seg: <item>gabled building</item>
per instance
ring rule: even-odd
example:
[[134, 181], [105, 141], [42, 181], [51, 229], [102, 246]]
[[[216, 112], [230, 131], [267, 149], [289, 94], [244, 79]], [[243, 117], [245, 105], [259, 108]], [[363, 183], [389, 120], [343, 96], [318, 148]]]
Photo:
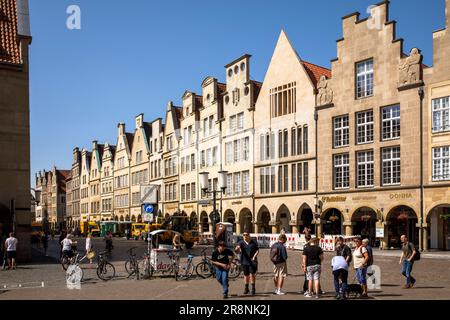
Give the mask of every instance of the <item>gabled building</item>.
[[109, 221], [114, 220], [114, 162], [116, 146], [105, 143], [104, 148], [102, 159], [102, 166], [100, 175], [101, 175], [100, 181], [101, 187], [101, 221]]
[[89, 209], [89, 220], [91, 221], [98, 222], [102, 220], [101, 213], [101, 179], [102, 161], [104, 149], [104, 145], [98, 143], [98, 141], [93, 141], [92, 146], [91, 157], [89, 169], [90, 169], [89, 194], [89, 200], [90, 204]]
[[116, 151], [114, 161], [114, 214], [115, 220], [126, 221], [131, 221], [130, 212], [130, 187], [129, 182], [130, 172], [131, 152], [133, 144], [134, 135], [125, 131], [125, 123], [118, 123], [118, 134]]
[[84, 147], [81, 152], [81, 156], [80, 179], [80, 215], [81, 213], [80, 221], [85, 222], [90, 221], [90, 217], [92, 213], [90, 209], [90, 188], [91, 166], [92, 152], [87, 151]]
[[66, 192], [67, 196], [66, 213], [66, 225], [68, 229], [79, 228], [80, 224], [81, 211], [80, 210], [80, 185], [81, 163], [81, 153], [78, 147], [73, 149], [72, 158], [72, 165], [71, 174], [66, 182]]
[[255, 203], [257, 227], [257, 232], [268, 233], [277, 233], [283, 230], [288, 233], [302, 231], [305, 226], [311, 227], [312, 215], [312, 210], [315, 206], [315, 186], [316, 153], [314, 147], [315, 137], [314, 133], [315, 93], [320, 77], [330, 77], [331, 73], [328, 69], [303, 61], [291, 44], [283, 30], [280, 35], [261, 89], [255, 108], [255, 167], [254, 171], [255, 185]]
[[164, 135], [165, 126], [164, 125], [161, 118], [158, 118], [151, 123], [151, 132], [152, 134], [149, 140], [150, 155], [149, 162], [149, 183], [158, 186], [157, 196], [158, 200], [158, 210], [157, 215], [160, 221], [164, 218], [162, 213], [163, 207], [163, 198], [162, 200], [164, 190], [163, 183], [163, 157]]
[[152, 124], [150, 123], [144, 122], [144, 114], [140, 114], [135, 119], [135, 126], [134, 138], [131, 153], [130, 171], [131, 177], [131, 203], [130, 214], [132, 222], [142, 222], [141, 187], [149, 184], [149, 174], [150, 144], [150, 140], [152, 136]]
[[30, 234], [31, 226], [30, 199], [30, 136], [29, 103], [29, 46], [32, 40], [30, 32], [30, 26], [28, 4], [28, 0], [2, 0], [0, 4], [0, 55], [0, 114], [1, 132], [0, 165], [0, 234], [5, 235], [14, 230], [20, 240], [18, 247], [18, 261], [31, 260]]

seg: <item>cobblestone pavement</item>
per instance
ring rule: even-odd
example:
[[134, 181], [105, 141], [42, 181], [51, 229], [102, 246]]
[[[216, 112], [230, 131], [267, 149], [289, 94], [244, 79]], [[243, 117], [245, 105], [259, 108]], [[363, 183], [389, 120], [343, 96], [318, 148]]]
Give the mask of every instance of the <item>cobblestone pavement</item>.
[[[36, 258], [34, 263], [20, 266], [14, 271], [6, 270], [0, 272], [0, 300], [17, 299], [42, 299], [46, 300], [63, 299], [71, 300], [92, 299], [103, 299], [124, 300], [147, 299], [204, 300], [221, 299], [221, 288], [215, 279], [194, 279], [186, 281], [176, 281], [171, 277], [164, 278], [156, 277], [150, 280], [135, 280], [127, 279], [123, 261], [127, 258], [127, 249], [133, 246], [138, 246], [138, 254], [144, 252], [146, 244], [142, 241], [115, 239], [113, 254], [111, 260], [116, 268], [116, 278], [108, 282], [103, 282], [97, 278], [94, 265], [83, 265], [85, 278], [80, 290], [69, 290], [65, 284], [65, 275], [58, 263], [59, 246], [56, 240], [50, 242], [49, 257], [44, 257], [37, 248], [33, 249]], [[385, 254], [381, 252], [375, 253], [375, 264], [381, 268], [382, 278], [381, 289], [369, 291], [370, 299], [389, 300], [428, 300], [443, 299], [450, 300], [450, 260], [444, 255], [439, 259], [427, 257], [415, 264], [413, 274], [418, 279], [414, 289], [402, 289], [404, 278], [400, 275], [399, 252], [390, 251]], [[300, 269], [301, 252], [289, 250], [288, 267], [289, 274], [284, 288], [287, 296], [273, 296], [272, 265], [269, 259], [269, 249], [261, 249], [259, 261], [259, 272], [257, 282], [257, 296], [243, 296], [243, 279], [230, 280], [230, 289], [231, 299], [240, 300], [250, 299], [263, 300], [307, 300], [302, 294], [298, 293], [303, 283], [303, 273]], [[332, 254], [327, 252], [323, 266], [322, 281], [322, 288], [325, 292], [323, 299], [334, 299], [334, 289], [330, 265]], [[190, 250], [196, 257], [194, 262], [199, 262], [201, 250], [206, 247], [199, 246]], [[103, 240], [95, 239], [94, 246], [98, 252], [104, 248]], [[350, 271], [349, 283], [354, 281], [354, 271]], [[84, 240], [79, 239], [79, 248], [84, 248]], [[16, 288], [20, 283], [23, 288]], [[44, 287], [38, 287], [44, 282]]]

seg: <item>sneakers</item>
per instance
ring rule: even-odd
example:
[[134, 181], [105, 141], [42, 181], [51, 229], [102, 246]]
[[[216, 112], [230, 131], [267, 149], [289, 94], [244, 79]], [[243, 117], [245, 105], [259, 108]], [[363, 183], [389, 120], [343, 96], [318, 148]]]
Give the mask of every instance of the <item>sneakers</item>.
[[305, 295], [306, 298], [312, 298], [312, 296], [308, 291]]
[[303, 293], [305, 297], [309, 294], [309, 291], [306, 291]]
[[277, 295], [284, 295], [287, 293], [282, 292], [282, 291], [277, 289], [276, 294]]
[[228, 295], [226, 294], [224, 294], [223, 297], [223, 299], [228, 299]]
[[412, 286], [408, 284], [406, 285], [405, 285], [401, 288], [406, 289], [410, 289], [411, 287]]
[[416, 280], [415, 279], [411, 279], [411, 283], [410, 288], [413, 288], [416, 282]]
[[320, 298], [319, 295], [315, 295], [315, 299], [319, 299]]

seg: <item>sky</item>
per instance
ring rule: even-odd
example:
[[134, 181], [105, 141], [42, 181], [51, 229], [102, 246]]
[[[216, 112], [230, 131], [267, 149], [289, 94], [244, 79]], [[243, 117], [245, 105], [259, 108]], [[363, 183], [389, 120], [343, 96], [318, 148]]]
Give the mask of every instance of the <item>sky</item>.
[[[116, 144], [118, 122], [124, 122], [128, 132], [134, 132], [134, 117], [144, 112], [144, 120], [149, 122], [159, 117], [164, 119], [167, 102], [172, 101], [179, 106], [185, 89], [201, 95], [201, 82], [208, 76], [213, 76], [224, 82], [226, 64], [247, 53], [252, 55], [250, 69], [252, 79], [262, 82], [281, 29], [285, 30], [290, 40], [302, 59], [327, 67], [336, 56], [336, 40], [342, 37], [342, 16], [358, 11], [363, 19], [367, 14], [367, 8], [381, 0], [317, 0], [313, 1], [285, 0], [214, 1], [204, 0], [132, 0], [122, 1], [100, 0], [30, 0], [30, 15], [33, 40], [30, 49], [31, 166], [31, 183], [35, 185], [34, 176], [37, 171], [50, 168], [71, 169], [73, 147], [91, 149], [93, 140]], [[432, 32], [445, 27], [445, 0], [391, 0], [390, 20], [397, 20], [397, 37], [404, 39], [404, 51], [408, 53], [412, 47], [421, 48], [426, 65], [432, 65]], [[78, 5], [81, 11], [81, 30], [68, 30], [66, 23], [70, 15], [66, 11], [70, 5]]]

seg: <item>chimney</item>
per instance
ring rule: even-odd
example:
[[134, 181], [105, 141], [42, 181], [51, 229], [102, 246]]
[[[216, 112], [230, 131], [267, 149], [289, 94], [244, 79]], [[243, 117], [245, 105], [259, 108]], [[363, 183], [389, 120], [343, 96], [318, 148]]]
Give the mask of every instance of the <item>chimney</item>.
[[95, 139], [92, 143], [92, 148], [93, 152], [95, 150], [97, 150], [98, 146], [98, 141], [96, 140]]
[[136, 128], [137, 129], [141, 128], [143, 126], [143, 122], [144, 114], [140, 113], [142, 114], [140, 114], [135, 118]]
[[118, 133], [119, 135], [123, 135], [125, 132], [125, 123], [119, 123], [118, 126], [118, 130], [119, 128]]
[[171, 110], [173, 107], [173, 102], [171, 101], [169, 101], [167, 105], [167, 111], [171, 111]]

